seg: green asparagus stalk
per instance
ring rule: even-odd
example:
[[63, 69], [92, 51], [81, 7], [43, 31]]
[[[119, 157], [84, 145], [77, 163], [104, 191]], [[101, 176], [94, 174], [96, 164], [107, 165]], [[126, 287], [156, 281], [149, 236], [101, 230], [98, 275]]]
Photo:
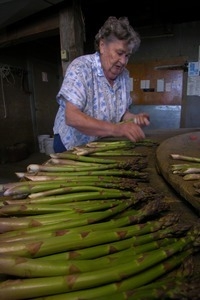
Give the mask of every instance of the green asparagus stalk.
[[[28, 197], [32, 199], [45, 197], [53, 195], [59, 195], [72, 193], [76, 192], [91, 191], [101, 191], [103, 192], [107, 190], [112, 192], [113, 191], [119, 191], [119, 189], [118, 185], [115, 185], [115, 189], [110, 187], [111, 188], [107, 187], [104, 186], [106, 185], [102, 184], [103, 187], [102, 188], [100, 183], [99, 186], [92, 185], [88, 185], [88, 183], [83, 184], [85, 185], [78, 185], [80, 186], [74, 185], [76, 186], [71, 185], [67, 186], [68, 187], [62, 186], [63, 187], [48, 190], [34, 193], [29, 194]], [[107, 189], [108, 188], [110, 189]]]
[[47, 277], [66, 275], [79, 273], [88, 272], [100, 269], [106, 269], [109, 265], [108, 259], [106, 264], [95, 262], [91, 260], [74, 260], [76, 261], [70, 260], [56, 260], [58, 261], [50, 260], [51, 261], [45, 260], [41, 261], [36, 259], [27, 258], [13, 255], [14, 256], [4, 255], [0, 255], [0, 274], [12, 275], [20, 277], [28, 278]]
[[[175, 299], [199, 299], [199, 281], [194, 282], [194, 280], [190, 280], [184, 277], [182, 278], [176, 278], [169, 280], [167, 279], [159, 280], [155, 283], [151, 283], [141, 287], [134, 289], [116, 293], [109, 295], [109, 299], [114, 300], [126, 300], [124, 299], [133, 300], [151, 300], [160, 299], [164, 300]], [[104, 300], [106, 296], [94, 298], [96, 300]], [[63, 297], [59, 294], [60, 300]], [[51, 299], [51, 296], [46, 298]]]
[[109, 141], [95, 141], [91, 142], [86, 145], [88, 147], [106, 147], [104, 148], [109, 149], [109, 145], [116, 145], [114, 146], [120, 145], [124, 145], [124, 147], [132, 147], [132, 148], [139, 145], [139, 146], [143, 145], [145, 146], [149, 146], [158, 145], [158, 143], [150, 139], [143, 139], [143, 140], [135, 142], [133, 142], [129, 140], [125, 140]]
[[[104, 262], [105, 258], [106, 260], [108, 259], [111, 261], [117, 259], [122, 256], [125, 257], [134, 255], [135, 256], [137, 254], [143, 254], [150, 251], [154, 250], [159, 249], [164, 246], [168, 246], [174, 243], [179, 240], [176, 238], [163, 238], [156, 240], [156, 239], [143, 244], [142, 241], [142, 237], [144, 236], [138, 236], [139, 240], [141, 237], [141, 245], [134, 245], [134, 240], [132, 237], [132, 244], [128, 247], [119, 251], [109, 254], [93, 259], [93, 261]], [[119, 243], [120, 242], [116, 242], [115, 244]]]
[[12, 195], [28, 194], [36, 192], [39, 192], [52, 189], [66, 186], [89, 185], [107, 188], [134, 190], [138, 184], [136, 180], [131, 178], [116, 177], [116, 181], [114, 176], [113, 180], [96, 178], [96, 176], [88, 178], [84, 176], [80, 176], [79, 179], [74, 178], [68, 179], [64, 177], [38, 176], [26, 176], [30, 181], [21, 182], [20, 186], [18, 183], [7, 186], [9, 187], [4, 186], [4, 191], [6, 191], [3, 195]]
[[[124, 141], [121, 141], [117, 142], [100, 142], [88, 143], [87, 145], [83, 146], [79, 146], [74, 148], [72, 152], [73, 153], [79, 156], [81, 155], [85, 155], [85, 156], [97, 153], [102, 153], [104, 156], [109, 151], [115, 154], [119, 149], [123, 149], [123, 151], [129, 150], [135, 147], [135, 146], [133, 143], [129, 142], [129, 143]], [[123, 152], [123, 156], [125, 155]]]
[[[138, 254], [143, 254], [150, 251], [158, 249], [162, 248], [160, 247], [168, 246], [178, 241], [178, 239], [174, 237], [169, 238], [163, 237], [161, 239], [161, 234], [159, 239], [158, 234], [157, 236], [158, 240], [156, 238], [151, 241], [147, 242], [144, 243], [144, 235], [142, 236], [138, 236], [138, 239], [140, 239], [141, 244], [135, 243], [135, 242], [134, 238], [136, 237], [131, 238], [132, 241], [130, 245], [124, 249], [122, 249], [113, 253], [109, 253], [107, 254], [93, 259], [93, 261], [98, 261], [99, 263], [105, 259], [105, 258], [111, 260], [111, 261], [117, 259], [121, 257], [134, 256]], [[112, 244], [115, 244], [119, 246], [120, 242], [116, 242]], [[162, 232], [164, 236], [164, 229]], [[125, 247], [125, 242], [124, 245]]]
[[133, 148], [135, 147], [135, 143], [129, 140], [124, 140], [108, 141], [104, 141], [100, 140], [102, 141], [96, 141], [90, 142], [86, 144], [87, 147], [92, 148], [100, 147], [104, 149], [105, 149], [105, 151], [111, 147], [115, 146], [116, 148], [116, 149], [121, 146], [124, 147], [133, 147]]
[[[111, 220], [104, 222], [98, 223], [86, 224], [87, 220], [83, 219], [76, 221], [72, 221], [66, 225], [66, 222], [61, 222], [48, 225], [44, 225], [40, 227], [34, 227], [28, 228], [21, 230], [15, 230], [0, 234], [0, 242], [27, 241], [32, 241], [44, 239], [50, 237], [62, 235], [66, 235], [72, 233], [77, 233], [97, 231], [107, 230], [112, 230], [119, 229], [123, 227], [124, 230], [128, 230], [126, 226], [133, 222], [130, 218], [123, 218], [120, 220], [119, 218], [116, 223]], [[150, 221], [145, 224], [145, 226], [134, 224], [131, 226], [132, 234], [136, 236], [141, 235], [145, 235], [163, 229], [168, 229], [163, 233], [164, 237], [173, 234], [173, 236], [184, 232], [189, 229], [188, 226], [182, 226], [180, 231], [178, 224], [172, 227], [173, 221], [177, 222], [178, 218], [177, 215], [171, 215], [166, 216], [155, 221]], [[144, 236], [145, 242], [149, 242], [149, 240], [145, 238]], [[83, 225], [80, 227], [81, 223]], [[148, 236], [152, 239], [152, 237]]]
[[126, 156], [124, 157], [131, 156], [142, 157], [146, 157], [146, 155], [142, 153], [137, 152], [132, 150], [127, 149], [123, 150], [125, 149], [121, 150], [109, 151], [102, 152], [98, 152], [90, 153], [90, 156], [95, 157], [101, 156], [99, 157], [106, 156], [119, 156], [121, 157]]
[[51, 172], [74, 172], [85, 171], [105, 170], [117, 168], [124, 168], [125, 163], [121, 162], [115, 162], [117, 163], [99, 164], [101, 163], [91, 166], [90, 164], [87, 166], [79, 166], [61, 165], [46, 165], [32, 164], [28, 165], [27, 170], [30, 173], [36, 173], [40, 171]]
[[[99, 190], [102, 188], [112, 190], [127, 190], [132, 191], [136, 190], [137, 192], [136, 186], [137, 188], [137, 183], [134, 179], [128, 178], [121, 178], [118, 182], [114, 182], [95, 181], [89, 180], [89, 182], [85, 179], [78, 182], [73, 180], [66, 184], [64, 180], [58, 182], [57, 187], [55, 181], [52, 186], [51, 181], [47, 181], [43, 186], [42, 184], [38, 185], [33, 182], [31, 188], [25, 184], [24, 186], [14, 186], [4, 192], [4, 196], [18, 195], [22, 194], [27, 194], [29, 198], [36, 198], [53, 195], [67, 193], [69, 189], [72, 192], [76, 191], [93, 190]], [[50, 187], [48, 190], [48, 186]]]
[[108, 164], [114, 164], [117, 162], [120, 160], [108, 158], [101, 158], [93, 157], [87, 154], [93, 154], [98, 151], [97, 150], [101, 153], [102, 153], [109, 150], [109, 149], [114, 151], [112, 152], [115, 152], [115, 150], [120, 148], [124, 148], [125, 147], [116, 146], [114, 147], [106, 147], [108, 148], [102, 147], [94, 148], [78, 147], [72, 151], [66, 151], [66, 152], [50, 154], [50, 157], [53, 159], [66, 159], [76, 161], [93, 163]]
[[191, 165], [186, 164], [178, 165], [176, 165], [176, 164], [171, 166], [171, 171], [172, 169], [173, 174], [178, 174], [182, 175], [194, 173], [200, 173], [200, 164], [197, 166], [189, 164]]
[[97, 200], [104, 199], [117, 199], [122, 198], [120, 199], [134, 198], [135, 195], [131, 192], [127, 191], [123, 191], [115, 189], [101, 189], [101, 191], [90, 191], [84, 192], [70, 193], [66, 194], [49, 196], [32, 199], [31, 198], [23, 199], [16, 199], [12, 200], [8, 199], [5, 199], [5, 204], [26, 204], [24, 203], [31, 204], [37, 203], [42, 204], [56, 204], [69, 203], [79, 201]]
[[51, 159], [52, 158], [61, 159], [69, 159], [77, 161], [87, 162], [94, 163], [108, 164], [112, 164], [116, 163], [116, 160], [114, 159], [95, 158], [83, 155], [77, 155], [72, 152], [68, 151], [67, 151], [60, 153], [56, 153], [50, 154]]
[[[72, 183], [66, 183], [63, 181], [61, 182], [47, 182], [42, 184], [36, 185], [38, 184], [30, 185], [25, 183], [23, 186], [23, 184], [14, 186], [13, 187], [8, 189], [4, 192], [4, 196], [22, 195], [27, 194], [29, 197], [34, 198], [34, 193], [37, 197], [44, 196], [54, 194], [52, 195], [58, 194], [69, 193], [74, 192], [95, 190], [99, 191], [102, 190], [101, 186], [95, 186], [95, 184], [89, 184], [85, 181], [81, 181], [78, 187], [76, 182]], [[102, 184], [103, 188], [106, 186]], [[115, 186], [117, 190], [117, 185], [115, 185]]]
[[173, 159], [180, 160], [189, 161], [193, 162], [200, 163], [200, 158], [198, 157], [189, 156], [178, 154], [171, 154], [171, 158]]
[[[148, 221], [145, 224], [145, 226], [140, 224], [132, 226], [132, 230], [136, 229], [134, 234], [138, 233], [138, 232], [142, 234], [156, 231], [160, 229], [166, 228], [170, 226], [174, 223], [176, 224], [179, 220], [179, 215], [177, 214], [172, 213], [164, 216], [156, 220]], [[66, 222], [60, 222], [52, 224], [48, 225], [44, 225], [39, 227], [38, 226], [34, 227], [26, 228], [22, 230], [15, 230], [4, 233], [1, 233], [0, 238], [0, 240], [10, 237], [22, 236], [26, 234], [32, 234], [50, 231], [55, 231], [55, 236], [57, 231], [59, 232], [61, 230], [65, 230], [69, 233], [69, 228], [66, 228]], [[101, 223], [95, 223], [83, 226], [81, 227], [83, 228], [73, 228], [73, 231], [80, 232], [83, 230], [87, 231], [94, 230], [102, 230], [107, 229], [116, 228], [116, 223], [119, 227], [123, 227], [130, 224], [130, 218], [124, 217], [126, 218], [119, 219], [118, 218], [117, 223], [112, 220], [105, 221]], [[182, 226], [183, 230], [185, 226]]]
[[130, 263], [130, 259], [131, 260], [136, 258], [134, 254], [130, 252], [126, 256], [121, 255], [111, 260], [110, 258], [105, 256], [100, 260], [55, 260], [48, 260], [48, 256], [46, 260], [40, 260], [28, 258], [12, 255], [0, 255], [0, 274], [12, 275], [20, 277], [29, 278], [46, 277], [59, 276], [79, 273], [88, 272], [109, 268], [118, 265], [122, 263]]
[[[82, 155], [90, 155], [97, 152], [100, 153], [106, 153], [107, 151], [108, 150], [104, 147], [98, 146], [94, 147], [78, 146], [80, 147], [75, 147], [72, 152], [77, 155], [79, 156]], [[116, 150], [121, 149], [125, 149], [124, 145], [112, 145], [114, 146], [109, 145], [109, 150], [113, 150], [111, 151], [116, 152]]]
[[94, 166], [98, 166], [101, 164], [94, 162], [84, 162], [76, 160], [69, 159], [65, 159], [51, 158], [50, 160], [49, 158], [48, 164], [51, 165], [63, 165], [74, 166], [85, 167], [92, 166], [90, 167]]
[[[51, 260], [68, 259], [66, 260], [73, 259], [93, 259], [98, 258], [115, 253], [119, 253], [121, 251], [125, 249], [129, 249], [130, 247], [135, 249], [136, 246], [143, 246], [145, 250], [148, 244], [152, 242], [158, 241], [158, 242], [166, 238], [174, 239], [176, 242], [175, 238], [181, 235], [180, 231], [176, 230], [176, 226], [169, 227], [162, 229], [156, 230], [152, 227], [148, 225], [146, 228], [142, 228], [141, 232], [137, 231], [132, 237], [126, 239], [113, 242], [90, 247], [88, 248], [74, 250], [50, 255], [37, 258], [39, 260]], [[136, 227], [136, 225], [133, 226]], [[141, 253], [143, 252], [138, 252]]]
[[107, 268], [114, 264], [117, 264], [126, 262], [130, 262], [131, 258], [135, 257], [136, 255], [151, 251], [159, 248], [165, 246], [175, 243], [178, 240], [174, 238], [166, 238], [164, 239], [150, 242], [143, 245], [133, 246], [124, 250], [118, 251], [118, 252], [95, 259], [86, 259], [82, 260], [76, 259], [70, 259], [66, 260], [64, 255], [62, 259], [57, 259], [56, 261], [51, 259], [49, 260], [47, 255], [46, 260], [28, 258], [10, 255], [5, 254], [0, 255], [0, 274], [13, 275], [26, 278], [55, 276], [72, 274], [75, 273], [80, 273]]
[[116, 294], [116, 297], [119, 293], [124, 292], [138, 288], [142, 289], [144, 285], [148, 284], [164, 275], [168, 273], [175, 268], [181, 265], [182, 261], [190, 254], [186, 251], [171, 257], [165, 261], [154, 266], [138, 274], [127, 279], [123, 279], [120, 283], [118, 282], [108, 284], [101, 286], [88, 289], [78, 290], [80, 291], [69, 292], [61, 294], [47, 296], [42, 298], [44, 300], [77, 300], [81, 298], [90, 299], [100, 299], [97, 297], [101, 297], [105, 299], [105, 297], [109, 298]]
[[[103, 212], [98, 213], [94, 212], [89, 214], [78, 211], [78, 220], [72, 220], [77, 218], [77, 214], [66, 214], [63, 212], [56, 214], [56, 213], [39, 216], [39, 218], [35, 217], [35, 219], [31, 217], [31, 223], [34, 219], [35, 222], [41, 220], [41, 224], [48, 226], [49, 220], [53, 219], [58, 219], [60, 224], [62, 222], [62, 218], [64, 218], [63, 221], [67, 223], [64, 229], [69, 229], [73, 226], [76, 227], [80, 225], [78, 224], [84, 225], [90, 222], [90, 223], [94, 224], [93, 230], [97, 229], [99, 230], [102, 228], [108, 229], [109, 228], [119, 228], [124, 226], [136, 224], [142, 221], [146, 218], [154, 215], [158, 215], [159, 211], [163, 210], [163, 206], [160, 201], [154, 201], [150, 202], [145, 206], [139, 210], [134, 210], [131, 216], [114, 219], [114, 218], [106, 222], [96, 224], [97, 221], [101, 221], [109, 217], [113, 217], [120, 212], [126, 209], [133, 204], [127, 202], [124, 207], [124, 203], [121, 204]], [[14, 236], [6, 239], [6, 237], [0, 237], [0, 241], [8, 242], [12, 241], [21, 240], [34, 240], [45, 237], [56, 236], [60, 231], [50, 230], [47, 233], [47, 228], [42, 236], [41, 231], [37, 234], [25, 235], [25, 232], [21, 235], [17, 234]], [[21, 227], [24, 219], [19, 219], [17, 224], [19, 223]], [[25, 222], [29, 224], [26, 217]], [[9, 229], [12, 223], [13, 222], [9, 223]], [[13, 226], [17, 227], [15, 222]], [[84, 216], [80, 217], [82, 213]], [[49, 224], [55, 224], [53, 222]], [[63, 229], [62, 236], [64, 233]], [[11, 230], [7, 230], [7, 232]], [[47, 220], [46, 215], [48, 218]], [[91, 214], [91, 220], [90, 216]]]
[[[76, 295], [82, 293], [82, 297], [85, 297], [86, 293], [89, 295], [93, 294], [92, 297], [105, 296], [132, 288], [136, 288], [148, 283], [166, 273], [176, 266], [180, 265], [184, 258], [190, 255], [191, 251], [185, 251], [173, 256], [162, 250], [155, 250], [153, 254], [143, 257], [143, 262], [140, 263], [141, 257], [126, 264], [121, 264], [114, 267], [107, 268], [106, 270], [99, 270], [80, 274], [63, 276], [34, 278], [17, 280], [14, 279], [0, 283], [0, 295], [1, 299], [24, 299], [52, 295], [58, 296], [58, 294], [71, 292], [73, 291], [77, 291]], [[96, 294], [92, 288], [96, 288]], [[90, 299], [90, 296], [85, 298]]]
[[[5, 254], [5, 253], [28, 257], [39, 257], [65, 251], [80, 249], [97, 245], [104, 243], [107, 243], [129, 238], [135, 235], [136, 229], [134, 226], [128, 226], [126, 227], [116, 228], [108, 230], [98, 230], [98, 234], [94, 231], [89, 230], [78, 232], [66, 232], [65, 234], [47, 238], [28, 242], [14, 242], [10, 243], [4, 242], [1, 243], [0, 254]], [[158, 226], [166, 226], [166, 221], [171, 223], [171, 219], [167, 220], [163, 218], [163, 220], [156, 223], [150, 225], [150, 229], [152, 225], [154, 232]], [[138, 235], [139, 235], [146, 230], [150, 231], [149, 227], [144, 227], [138, 232], [137, 230]], [[183, 231], [182, 227], [180, 231]], [[141, 226], [138, 227], [141, 228]]]
[[187, 163], [183, 163], [181, 164], [172, 164], [171, 166], [171, 170], [174, 171], [184, 170], [190, 168], [191, 166], [199, 168], [197, 167], [200, 167], [200, 163], [189, 163], [191, 164]]
[[[126, 255], [120, 255], [113, 257], [106, 257], [94, 260], [81, 261], [55, 261], [42, 261], [26, 258], [16, 256], [2, 255], [0, 257], [0, 271], [2, 274], [13, 275], [21, 277], [31, 278], [36, 277], [46, 277], [57, 276], [80, 273], [86, 272], [90, 272], [103, 269], [105, 271], [109, 273], [112, 268], [118, 271], [118, 267], [120, 267], [122, 263], [124, 268], [119, 271], [129, 276], [135, 274], [146, 269], [154, 264], [158, 263], [164, 259], [173, 255], [178, 252], [182, 251], [191, 243], [191, 239], [189, 237], [185, 237], [180, 239], [172, 244], [164, 246], [162, 248], [135, 255], [134, 252], [129, 251], [128, 253], [126, 250]], [[137, 263], [142, 260], [142, 265]], [[113, 280], [120, 280], [118, 277]], [[103, 284], [107, 282], [102, 282]], [[112, 273], [108, 274], [111, 275]]]
[[59, 195], [66, 194], [77, 193], [86, 191], [90, 192], [91, 191], [95, 191], [106, 192], [104, 191], [115, 192], [120, 190], [118, 189], [108, 189], [94, 186], [90, 185], [85, 185], [81, 186], [73, 186], [63, 187], [55, 189], [43, 191], [44, 192], [32, 193], [27, 196], [32, 199], [45, 197], [53, 195]]
[[[40, 171], [39, 173], [41, 174], [34, 175], [32, 175], [28, 173], [23, 173], [19, 176], [18, 177], [22, 179], [23, 178], [28, 179], [30, 184], [32, 183], [29, 181], [36, 181], [42, 184], [43, 184], [44, 181], [53, 181], [55, 180], [69, 182], [77, 182], [77, 184], [81, 181], [87, 181], [91, 182], [96, 181], [96, 182], [100, 181], [112, 183], [117, 183], [122, 181], [120, 180], [125, 180], [130, 179], [130, 178], [119, 176], [106, 176], [100, 175], [102, 176], [88, 175], [84, 176], [84, 177], [76, 175], [71, 176], [71, 174], [67, 176], [65, 172], [63, 176], [56, 173], [52, 173], [55, 174], [51, 176], [52, 172], [44, 172], [42, 176]], [[7, 184], [9, 183], [3, 184], [2, 185], [2, 191], [3, 191], [11, 187], [13, 187], [13, 185], [17, 185], [24, 184], [21, 182], [17, 182], [17, 184], [15, 183]]]
[[116, 201], [118, 200], [114, 201], [111, 200], [104, 202], [100, 200], [99, 202], [92, 201], [92, 204], [91, 202], [87, 203], [83, 202], [78, 203], [78, 202], [70, 204], [59, 204], [55, 205], [47, 204], [22, 204], [3, 205], [0, 209], [0, 216], [19, 216], [30, 215], [47, 214], [53, 212], [71, 211], [80, 212], [84, 212], [101, 211], [115, 206], [120, 202]]
[[83, 171], [69, 172], [71, 173], [67, 172], [43, 172], [41, 171], [37, 173], [37, 175], [41, 175], [58, 176], [89, 176], [113, 176], [122, 176], [126, 177], [135, 178], [141, 181], [148, 181], [149, 179], [148, 175], [150, 175], [146, 172], [140, 171], [134, 170], [136, 171], [131, 170], [115, 169], [109, 169], [105, 170], [93, 170]]
[[84, 213], [79, 211], [78, 212], [66, 211], [55, 213], [45, 214], [34, 216], [17, 217], [12, 219], [8, 218], [0, 218], [0, 229], [1, 233], [2, 233], [18, 229], [33, 227], [43, 226], [45, 225], [58, 223], [62, 221], [66, 222], [66, 228], [74, 227], [89, 224], [94, 223], [98, 221], [103, 220], [116, 214], [124, 210], [133, 205], [134, 201], [126, 201], [111, 208], [104, 211]]

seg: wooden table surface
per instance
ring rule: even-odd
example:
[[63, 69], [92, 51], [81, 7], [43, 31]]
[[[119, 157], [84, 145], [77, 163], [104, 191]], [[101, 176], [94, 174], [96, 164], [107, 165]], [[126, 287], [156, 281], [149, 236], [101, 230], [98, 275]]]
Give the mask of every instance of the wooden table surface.
[[[159, 192], [163, 194], [170, 205], [171, 210], [175, 212], [179, 212], [181, 221], [186, 222], [193, 225], [200, 224], [199, 211], [185, 199], [184, 195], [175, 185], [173, 186], [168, 180], [167, 176], [167, 171], [163, 171], [169, 167], [169, 161], [168, 157], [171, 150], [169, 144], [173, 146], [173, 150], [178, 150], [176, 141], [184, 141], [183, 136], [190, 134], [200, 134], [200, 128], [195, 129], [193, 129], [167, 130], [155, 130], [146, 134], [147, 138], [159, 143], [156, 149], [152, 147], [153, 148], [145, 148], [140, 150], [147, 154], [148, 160], [148, 171], [150, 175], [150, 182], [149, 184], [153, 187]], [[195, 267], [198, 272], [200, 272], [200, 254], [199, 252], [195, 259]], [[158, 162], [157, 158], [159, 155], [159, 167]], [[161, 164], [163, 168], [159, 168]], [[165, 149], [166, 144], [167, 148]]]

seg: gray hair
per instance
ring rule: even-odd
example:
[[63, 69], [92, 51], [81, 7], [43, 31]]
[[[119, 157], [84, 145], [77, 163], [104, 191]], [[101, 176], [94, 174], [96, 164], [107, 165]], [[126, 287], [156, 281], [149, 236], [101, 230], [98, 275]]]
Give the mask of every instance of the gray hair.
[[133, 43], [133, 47], [132, 51], [133, 53], [137, 51], [140, 45], [141, 40], [139, 35], [133, 28], [129, 23], [129, 21], [127, 17], [120, 17], [118, 20], [116, 17], [110, 16], [105, 22], [98, 32], [95, 37], [95, 48], [99, 53], [99, 44], [101, 39], [104, 39], [109, 42], [110, 40], [111, 42], [113, 38], [116, 38], [120, 40], [126, 40], [129, 44]]

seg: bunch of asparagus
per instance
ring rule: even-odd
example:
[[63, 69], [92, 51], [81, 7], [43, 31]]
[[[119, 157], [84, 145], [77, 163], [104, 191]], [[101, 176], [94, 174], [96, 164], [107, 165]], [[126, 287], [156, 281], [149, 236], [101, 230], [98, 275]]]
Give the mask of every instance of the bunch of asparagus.
[[200, 194], [200, 159], [199, 157], [189, 156], [178, 154], [171, 154], [171, 158], [175, 160], [179, 160], [187, 162], [188, 163], [172, 164], [171, 166], [171, 170], [173, 174], [177, 174], [181, 176], [182, 176], [183, 180], [190, 181], [196, 181], [193, 185], [195, 189], [194, 192], [197, 196], [198, 195]]
[[[1, 275], [0, 288], [0, 299], [4, 300], [15, 299], [68, 299], [72, 300], [85, 299], [103, 299], [107, 298], [124, 299], [160, 299], [160, 295], [167, 295], [168, 299], [184, 294], [195, 298], [198, 293], [198, 280], [189, 285], [192, 274], [192, 257], [199, 251], [199, 228], [180, 222], [179, 214], [171, 213], [169, 205], [162, 196], [151, 187], [140, 187], [140, 182], [148, 182], [148, 172], [143, 172], [147, 167], [144, 157], [134, 152], [133, 158], [128, 162], [117, 155], [119, 148], [127, 157], [137, 145], [126, 141], [95, 143], [75, 150], [85, 150], [80, 153], [70, 151], [60, 154], [52, 154], [50, 160], [44, 165], [31, 165], [27, 167], [27, 173], [20, 174], [20, 181], [0, 186], [4, 194], [1, 200], [0, 215], [0, 271]], [[142, 145], [148, 146], [154, 144], [147, 140]], [[111, 150], [116, 159], [107, 157]], [[173, 285], [170, 277], [173, 276]]]
[[175, 160], [181, 160], [186, 162], [187, 160], [187, 163], [176, 164], [172, 164], [171, 167], [171, 169], [174, 174], [178, 174], [182, 176], [184, 180], [193, 180], [200, 179], [200, 158], [196, 157], [183, 155], [179, 154], [171, 154], [171, 158]]

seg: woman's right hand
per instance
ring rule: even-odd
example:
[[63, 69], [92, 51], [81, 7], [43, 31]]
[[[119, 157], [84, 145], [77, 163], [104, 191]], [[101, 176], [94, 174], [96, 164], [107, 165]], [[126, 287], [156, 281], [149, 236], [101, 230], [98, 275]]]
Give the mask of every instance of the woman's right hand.
[[135, 142], [139, 141], [145, 138], [145, 134], [141, 127], [133, 122], [129, 121], [131, 122], [122, 122], [115, 124], [114, 133], [113, 135], [116, 137], [125, 137], [129, 139], [130, 141]]

